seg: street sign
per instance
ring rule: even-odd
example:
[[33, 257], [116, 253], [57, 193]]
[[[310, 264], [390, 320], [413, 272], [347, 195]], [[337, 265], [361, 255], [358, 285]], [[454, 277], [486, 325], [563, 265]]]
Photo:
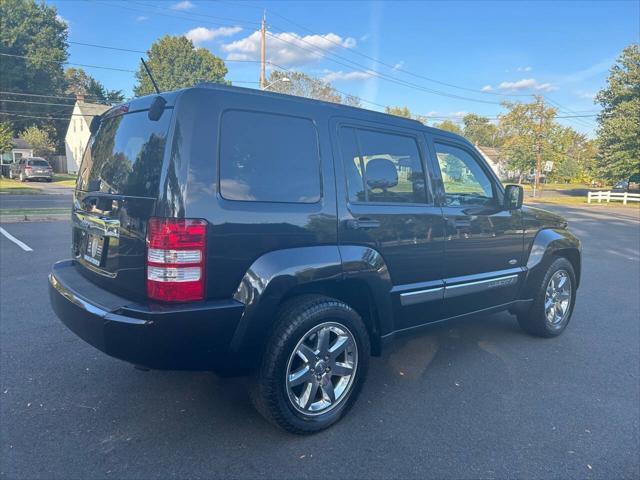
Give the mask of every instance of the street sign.
[[543, 170], [545, 172], [551, 172], [553, 169], [553, 161], [546, 161]]

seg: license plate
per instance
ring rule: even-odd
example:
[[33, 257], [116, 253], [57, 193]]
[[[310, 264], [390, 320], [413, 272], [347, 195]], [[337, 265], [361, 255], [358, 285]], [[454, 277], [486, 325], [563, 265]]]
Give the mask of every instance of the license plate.
[[87, 234], [87, 242], [85, 248], [85, 252], [83, 258], [88, 262], [96, 266], [101, 266], [102, 262], [103, 254], [105, 246], [105, 238], [99, 235], [91, 234]]

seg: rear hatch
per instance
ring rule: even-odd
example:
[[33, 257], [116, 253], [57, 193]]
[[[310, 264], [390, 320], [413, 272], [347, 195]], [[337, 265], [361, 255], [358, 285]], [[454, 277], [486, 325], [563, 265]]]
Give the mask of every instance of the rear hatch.
[[173, 109], [167, 107], [156, 122], [149, 119], [148, 110], [135, 110], [130, 106], [122, 106], [107, 112], [102, 118], [98, 129], [92, 136], [84, 154], [74, 195], [74, 203], [72, 215], [73, 240], [73, 254], [83, 275], [109, 291], [135, 299], [141, 299], [146, 297], [146, 249], [145, 240], [148, 219], [153, 216], [158, 196]]

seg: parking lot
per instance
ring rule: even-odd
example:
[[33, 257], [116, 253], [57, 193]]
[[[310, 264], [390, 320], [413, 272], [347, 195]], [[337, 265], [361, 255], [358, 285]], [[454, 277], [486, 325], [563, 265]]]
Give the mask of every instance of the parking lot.
[[545, 341], [521, 333], [513, 316], [505, 313], [435, 326], [419, 337], [400, 340], [380, 358], [374, 358], [365, 387], [353, 410], [338, 425], [311, 437], [296, 437], [273, 428], [254, 411], [247, 396], [244, 379], [223, 379], [209, 373], [142, 371], [105, 355], [84, 343], [58, 321], [49, 306], [46, 275], [52, 262], [70, 256], [70, 229], [68, 221], [3, 224], [5, 230], [33, 250], [28, 252], [4, 236], [0, 236], [0, 374], [1, 478], [344, 478], [638, 478], [640, 474], [640, 211], [630, 208], [554, 208], [568, 218], [571, 229], [583, 240], [583, 277], [572, 322], [561, 337]]

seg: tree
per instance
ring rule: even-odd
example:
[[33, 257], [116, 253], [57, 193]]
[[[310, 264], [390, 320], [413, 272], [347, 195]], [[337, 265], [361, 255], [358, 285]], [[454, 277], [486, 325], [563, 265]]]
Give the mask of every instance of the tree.
[[[67, 25], [56, 18], [57, 12], [55, 7], [31, 0], [0, 0], [0, 52], [7, 55], [1, 57], [0, 91], [50, 95], [62, 94], [64, 90], [63, 62], [67, 61]], [[4, 94], [0, 100], [0, 110], [9, 112], [19, 110], [19, 114], [38, 116], [56, 111], [55, 107], [31, 104], [17, 104], [6, 100], [24, 100], [24, 97]], [[3, 119], [11, 122], [14, 131], [19, 131], [29, 124], [55, 125], [62, 129], [67, 127], [59, 122], [8, 115], [0, 115]]]
[[13, 132], [11, 126], [8, 122], [0, 122], [0, 154], [4, 153], [11, 150], [12, 146]]
[[528, 172], [534, 170], [536, 166], [536, 155], [538, 146], [541, 146], [542, 160], [542, 166], [548, 161], [555, 160], [552, 142], [552, 129], [558, 124], [555, 123], [556, 109], [546, 107], [543, 97], [536, 97], [532, 103], [504, 102], [503, 106], [508, 110], [506, 114], [500, 116], [498, 126], [502, 155], [506, 158], [509, 169], [519, 173], [521, 177]]
[[67, 68], [64, 73], [65, 77], [66, 87], [65, 93], [72, 95], [81, 95], [85, 96], [88, 102], [107, 104], [121, 103], [125, 98], [121, 90], [107, 90], [102, 83], [86, 73], [82, 68]]
[[437, 123], [433, 125], [433, 127], [448, 131], [459, 135], [463, 135], [463, 132], [459, 125], [454, 122], [450, 120], [445, 120], [440, 123]]
[[[218, 83], [230, 83], [224, 78], [228, 71], [223, 60], [204, 48], [195, 48], [192, 41], [183, 36], [170, 36], [166, 35], [155, 42], [147, 52], [147, 63], [161, 91], [168, 91], [188, 87], [204, 81]], [[138, 83], [134, 88], [135, 96], [141, 96], [156, 93], [153, 85], [141, 62], [135, 75]]]
[[632, 174], [640, 171], [640, 46], [636, 44], [631, 44], [624, 49], [616, 64], [611, 68], [606, 87], [597, 94], [596, 101], [602, 105], [602, 111], [598, 119], [599, 164], [598, 168], [603, 177], [613, 180], [627, 178]]
[[269, 75], [267, 82], [268, 90], [286, 94], [293, 95], [320, 100], [336, 103], [342, 103], [342, 95], [329, 83], [319, 79], [311, 77], [301, 72], [289, 71], [272, 70]]
[[51, 138], [50, 132], [46, 129], [35, 126], [30, 126], [25, 129], [20, 136], [32, 147], [36, 156], [43, 156], [45, 157], [54, 153], [55, 151], [55, 143]]
[[464, 136], [470, 141], [476, 145], [490, 147], [497, 147], [498, 127], [491, 123], [488, 118], [473, 113], [469, 113], [462, 118]]
[[385, 107], [385, 113], [394, 115], [406, 118], [413, 118], [413, 115], [407, 106], [402, 107], [398, 106], [389, 106]]

